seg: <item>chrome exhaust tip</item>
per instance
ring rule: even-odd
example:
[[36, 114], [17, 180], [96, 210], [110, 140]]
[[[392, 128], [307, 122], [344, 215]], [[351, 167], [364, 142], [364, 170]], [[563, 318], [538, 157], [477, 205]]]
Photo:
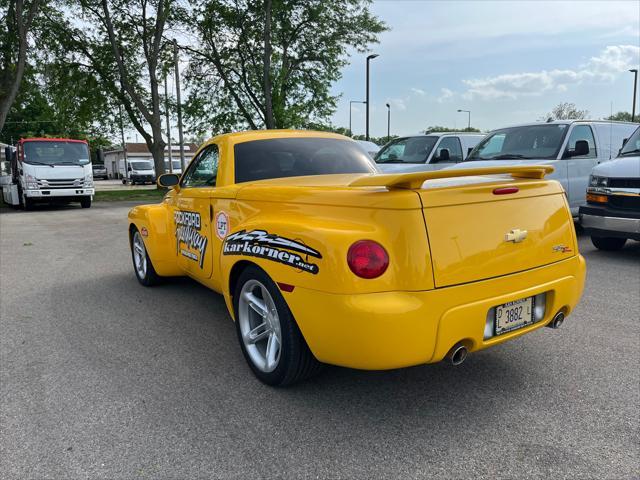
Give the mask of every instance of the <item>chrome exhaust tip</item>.
[[446, 357], [451, 364], [452, 365], [457, 366], [463, 363], [466, 359], [468, 355], [468, 350], [466, 346], [462, 344], [457, 344], [449, 351]]
[[558, 329], [563, 324], [565, 317], [564, 313], [562, 312], [558, 312], [554, 317], [552, 321], [546, 326], [554, 329]]

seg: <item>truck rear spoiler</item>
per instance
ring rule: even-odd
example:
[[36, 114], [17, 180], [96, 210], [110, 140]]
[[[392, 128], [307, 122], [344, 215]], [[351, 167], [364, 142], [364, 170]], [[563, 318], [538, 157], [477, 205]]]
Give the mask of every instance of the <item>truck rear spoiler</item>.
[[426, 180], [459, 177], [506, 174], [510, 174], [514, 178], [523, 178], [542, 179], [545, 175], [554, 171], [554, 167], [549, 165], [513, 165], [511, 166], [485, 167], [462, 169], [443, 170], [419, 172], [391, 174], [374, 174], [361, 177], [350, 183], [349, 186], [356, 187], [383, 187], [399, 189], [419, 189]]

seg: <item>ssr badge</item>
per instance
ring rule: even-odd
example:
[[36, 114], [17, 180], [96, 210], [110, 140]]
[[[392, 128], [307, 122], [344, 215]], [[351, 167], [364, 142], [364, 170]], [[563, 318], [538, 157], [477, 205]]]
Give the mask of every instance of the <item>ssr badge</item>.
[[263, 258], [290, 266], [316, 275], [319, 270], [318, 265], [308, 261], [308, 255], [320, 259], [323, 257], [318, 251], [307, 246], [300, 242], [276, 235], [263, 230], [253, 230], [248, 232], [242, 230], [228, 236], [224, 242], [223, 255], [239, 255]]
[[177, 210], [174, 215], [174, 219], [176, 224], [176, 251], [185, 257], [197, 262], [202, 269], [208, 241], [207, 237], [200, 233], [201, 225], [201, 215], [197, 212], [183, 211]]

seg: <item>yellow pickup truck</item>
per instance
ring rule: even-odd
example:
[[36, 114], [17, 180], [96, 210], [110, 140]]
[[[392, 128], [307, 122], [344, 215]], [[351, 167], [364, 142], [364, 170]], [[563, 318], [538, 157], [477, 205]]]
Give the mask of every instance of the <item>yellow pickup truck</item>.
[[383, 175], [353, 140], [331, 133], [284, 130], [235, 133], [217, 136], [202, 146], [182, 176], [167, 174], [158, 179], [160, 186], [171, 187], [161, 204], [138, 206], [131, 210], [129, 232], [135, 274], [142, 285], [151, 286], [165, 277], [187, 275], [223, 295], [231, 317], [235, 320], [240, 346], [251, 369], [260, 380], [271, 385], [288, 385], [314, 374], [323, 363], [363, 369], [389, 369], [448, 360], [454, 364], [462, 363], [468, 353], [484, 349], [546, 326], [558, 327], [579, 301], [584, 284], [585, 262], [579, 253], [572, 218], [563, 189], [558, 182], [543, 180], [552, 166], [509, 166]]

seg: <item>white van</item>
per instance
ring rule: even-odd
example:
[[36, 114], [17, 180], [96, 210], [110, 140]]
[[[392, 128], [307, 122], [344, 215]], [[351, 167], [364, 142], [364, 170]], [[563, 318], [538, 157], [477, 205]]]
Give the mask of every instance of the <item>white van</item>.
[[563, 186], [568, 196], [572, 215], [577, 216], [580, 205], [586, 203], [586, 191], [590, 173], [594, 166], [617, 156], [625, 140], [631, 136], [639, 124], [624, 122], [569, 120], [540, 122], [505, 128], [492, 131], [480, 142], [463, 162], [450, 168], [471, 168], [489, 166], [523, 164], [548, 164], [555, 167], [555, 171], [545, 177], [558, 180]]
[[120, 168], [120, 173], [122, 177], [122, 183], [124, 184], [129, 183], [134, 184], [138, 183], [143, 184], [149, 183], [153, 184], [156, 180], [156, 175], [154, 165], [152, 159], [143, 158], [129, 157], [126, 163], [127, 165], [125, 170], [123, 164]]
[[401, 137], [394, 139], [381, 148], [374, 158], [380, 170], [387, 173], [438, 170], [456, 163], [462, 162], [470, 151], [484, 138], [483, 134], [452, 132], [438, 132]]

